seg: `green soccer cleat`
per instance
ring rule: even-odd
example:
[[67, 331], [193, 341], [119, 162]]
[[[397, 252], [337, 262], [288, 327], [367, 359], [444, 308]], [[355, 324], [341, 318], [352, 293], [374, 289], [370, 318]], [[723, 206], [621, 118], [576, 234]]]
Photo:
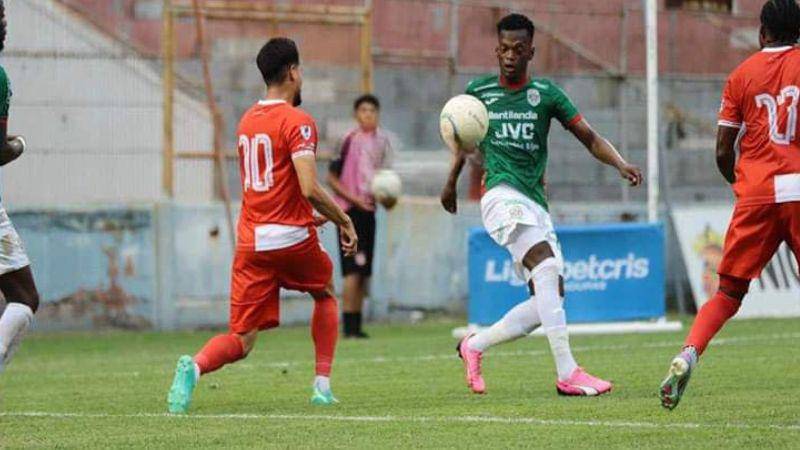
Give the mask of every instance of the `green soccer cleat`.
[[168, 407], [169, 413], [176, 414], [183, 414], [187, 413], [192, 401], [192, 395], [197, 383], [194, 366], [194, 362], [191, 356], [185, 355], [179, 358], [176, 368], [173, 382], [168, 394]]
[[662, 383], [660, 387], [660, 397], [662, 407], [671, 410], [675, 409], [679, 403], [690, 379], [693, 370], [697, 362], [697, 356], [693, 347], [688, 347], [673, 359], [670, 365], [667, 376]]
[[311, 398], [311, 404], [316, 405], [324, 406], [338, 404], [339, 402], [333, 395], [331, 390], [324, 391], [320, 390], [317, 386], [313, 386], [313, 394]]

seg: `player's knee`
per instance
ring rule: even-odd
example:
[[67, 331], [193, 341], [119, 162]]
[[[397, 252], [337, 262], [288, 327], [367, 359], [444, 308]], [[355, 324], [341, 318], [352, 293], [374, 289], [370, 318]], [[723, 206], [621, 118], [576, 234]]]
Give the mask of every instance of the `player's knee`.
[[750, 280], [735, 277], [727, 275], [720, 275], [719, 285], [718, 290], [730, 297], [741, 302], [749, 290]]
[[561, 265], [559, 261], [554, 257], [549, 257], [541, 261], [533, 267], [530, 270], [532, 280], [535, 281], [537, 280], [542, 281], [543, 278], [550, 280], [560, 279]]
[[553, 250], [549, 243], [545, 241], [542, 241], [531, 247], [526, 253], [523, 259], [523, 265], [528, 269], [533, 271], [539, 267], [542, 263], [551, 258], [555, 257]]
[[243, 354], [242, 358], [244, 358], [251, 352], [255, 345], [258, 333], [258, 330], [253, 330], [244, 334], [237, 334], [242, 344]]
[[313, 291], [309, 293], [315, 301], [320, 301], [331, 300], [335, 302], [335, 297], [334, 286], [330, 285], [324, 289], [317, 291]]
[[15, 296], [6, 300], [10, 303], [18, 303], [23, 304], [27, 306], [36, 314], [40, 304], [40, 297], [38, 291], [34, 288], [29, 291], [24, 291], [19, 293]]

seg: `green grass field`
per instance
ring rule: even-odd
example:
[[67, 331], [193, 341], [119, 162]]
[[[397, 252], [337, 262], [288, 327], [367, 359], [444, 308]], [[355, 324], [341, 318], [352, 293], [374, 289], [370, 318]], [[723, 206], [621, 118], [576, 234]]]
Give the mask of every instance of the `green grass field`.
[[307, 328], [280, 329], [264, 335], [248, 359], [203, 378], [197, 391], [191, 416], [166, 416], [165, 398], [177, 355], [195, 351], [211, 333], [156, 333], [40, 334], [29, 337], [9, 369], [0, 378], [0, 447], [113, 447], [186, 448], [195, 446], [238, 447], [331, 447], [346, 448], [429, 447], [435, 448], [588, 447], [763, 447], [800, 447], [797, 390], [800, 365], [800, 320], [732, 322], [704, 358], [680, 407], [671, 413], [660, 408], [656, 393], [669, 361], [678, 348], [684, 333], [614, 336], [575, 336], [572, 340], [577, 360], [592, 371], [615, 381], [615, 391], [601, 398], [562, 398], [555, 394], [553, 365], [544, 338], [530, 338], [490, 350], [484, 362], [489, 394], [477, 397], [467, 392], [450, 333], [456, 322], [370, 327], [374, 339], [365, 342], [343, 341], [339, 347], [334, 372], [334, 391], [342, 403], [329, 409], [308, 405], [313, 367], [312, 349]]

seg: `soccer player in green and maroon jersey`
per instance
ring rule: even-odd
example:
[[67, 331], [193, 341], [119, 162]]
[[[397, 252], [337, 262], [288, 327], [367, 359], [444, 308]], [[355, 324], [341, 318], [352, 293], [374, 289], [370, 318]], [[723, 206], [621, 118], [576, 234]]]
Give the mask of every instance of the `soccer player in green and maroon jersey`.
[[[480, 147], [484, 162], [486, 191], [481, 200], [481, 210], [484, 226], [492, 238], [512, 254], [518, 274], [528, 282], [532, 297], [514, 307], [499, 321], [487, 329], [464, 338], [458, 346], [459, 355], [463, 359], [468, 385], [474, 393], [485, 393], [485, 384], [481, 374], [482, 353], [492, 346], [524, 336], [539, 326], [544, 326], [557, 367], [557, 392], [563, 395], [596, 396], [611, 390], [612, 384], [591, 375], [578, 366], [571, 353], [563, 305], [563, 261], [550, 216], [543, 182], [548, 154], [548, 136], [552, 118], [556, 119], [580, 141], [596, 159], [617, 169], [622, 177], [635, 186], [641, 184], [642, 177], [639, 169], [625, 161], [611, 144], [592, 129], [563, 91], [551, 80], [529, 77], [528, 66], [534, 55], [534, 25], [526, 16], [511, 13], [497, 23], [498, 43], [496, 51], [500, 74], [480, 77], [469, 83], [466, 92], [482, 101], [489, 113], [489, 130]], [[456, 213], [456, 183], [466, 157], [466, 151], [455, 142], [447, 142], [453, 151], [453, 164], [441, 197], [443, 206], [450, 213]]]
[[[0, 240], [3, 244], [0, 248], [0, 290], [8, 303], [0, 318], [0, 373], [8, 365], [26, 331], [30, 326], [39, 303], [39, 296], [34, 282], [29, 260], [22, 245], [22, 243], [4, 208], [0, 203]], [[24, 140], [18, 136], [8, 136], [7, 131], [11, 93], [9, 80], [4, 69], [0, 65], [0, 166], [4, 166], [20, 156], [25, 147]], [[6, 25], [4, 5], [0, 0], [0, 52], [3, 48], [6, 34]]]

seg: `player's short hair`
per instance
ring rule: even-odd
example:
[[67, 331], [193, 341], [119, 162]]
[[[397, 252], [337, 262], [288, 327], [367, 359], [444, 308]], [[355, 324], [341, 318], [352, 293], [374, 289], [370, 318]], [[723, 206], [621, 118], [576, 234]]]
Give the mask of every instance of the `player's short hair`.
[[762, 8], [760, 18], [762, 25], [773, 39], [780, 43], [796, 43], [800, 37], [800, 7], [795, 0], [768, 0]]
[[291, 66], [299, 64], [299, 53], [296, 45], [294, 41], [289, 38], [280, 37], [270, 39], [267, 43], [263, 45], [258, 54], [256, 61], [259, 69], [266, 84], [269, 85], [282, 83], [285, 79]]
[[524, 30], [527, 32], [531, 39], [533, 39], [535, 31], [535, 27], [532, 21], [524, 15], [513, 13], [502, 18], [497, 24], [497, 33], [499, 34], [503, 31], [509, 31]]
[[380, 108], [380, 101], [375, 95], [371, 94], [363, 94], [356, 99], [353, 104], [353, 109], [356, 110], [360, 107], [361, 104], [366, 103], [372, 104], [378, 111]]
[[4, 48], [4, 44], [6, 36], [6, 25], [5, 12], [4, 1], [0, 0], [0, 53]]

